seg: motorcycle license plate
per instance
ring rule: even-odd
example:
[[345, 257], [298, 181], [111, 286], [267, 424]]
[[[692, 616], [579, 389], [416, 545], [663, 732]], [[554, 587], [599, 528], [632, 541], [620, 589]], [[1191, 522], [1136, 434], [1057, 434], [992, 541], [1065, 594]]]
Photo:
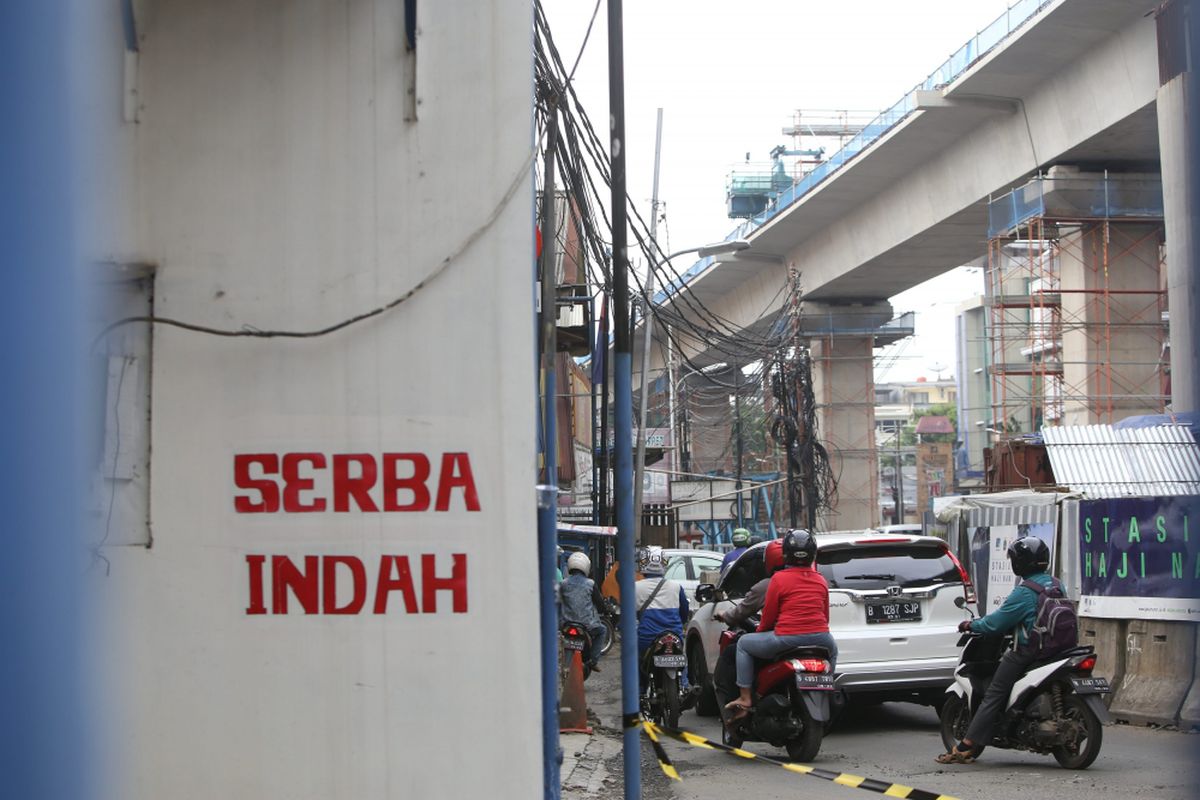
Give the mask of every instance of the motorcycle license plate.
[[897, 601], [871, 602], [866, 603], [866, 622], [871, 623], [887, 623], [921, 621], [921, 609], [920, 602], [915, 600], [895, 600]]
[[582, 651], [584, 648], [584, 642], [582, 639], [564, 638], [563, 643], [564, 649]]
[[796, 681], [798, 689], [817, 690], [834, 690], [834, 676], [826, 673], [796, 673]]
[[656, 667], [665, 667], [682, 668], [686, 666], [686, 658], [684, 654], [662, 654], [653, 656], [653, 665]]
[[1105, 693], [1112, 691], [1106, 678], [1100, 677], [1077, 678], [1073, 677], [1070, 679], [1074, 691], [1078, 694]]

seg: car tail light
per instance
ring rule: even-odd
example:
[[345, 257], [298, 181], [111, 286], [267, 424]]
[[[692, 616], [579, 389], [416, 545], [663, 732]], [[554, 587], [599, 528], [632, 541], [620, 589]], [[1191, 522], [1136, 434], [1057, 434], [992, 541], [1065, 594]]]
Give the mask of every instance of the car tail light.
[[799, 671], [818, 673], [823, 673], [827, 671], [829, 666], [828, 662], [822, 659], [794, 659], [792, 662], [793, 668]]
[[1073, 664], [1075, 670], [1083, 672], [1091, 672], [1094, 668], [1096, 663], [1096, 659], [1095, 655], [1087, 655]]
[[965, 597], [968, 603], [973, 603], [977, 602], [975, 591], [969, 575], [964, 567], [954, 554], [947, 549], [945, 553], [952, 561], [959, 573], [964, 586]]

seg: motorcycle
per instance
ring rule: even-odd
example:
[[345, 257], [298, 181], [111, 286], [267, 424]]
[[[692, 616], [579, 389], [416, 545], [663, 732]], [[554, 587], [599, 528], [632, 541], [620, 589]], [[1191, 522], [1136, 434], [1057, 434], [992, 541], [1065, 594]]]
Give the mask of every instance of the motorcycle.
[[[1097, 660], [1092, 646], [1079, 646], [1033, 663], [1013, 687], [1001, 722], [990, 746], [1052, 755], [1060, 766], [1069, 769], [1086, 769], [1098, 756], [1102, 743], [1103, 724], [1111, 719], [1099, 695], [1112, 691], [1106, 678], [1091, 675]], [[948, 751], [962, 739], [1004, 651], [1010, 646], [1012, 636], [990, 637], [968, 632], [961, 636], [957, 645], [963, 649], [940, 715], [942, 740]], [[956, 605], [964, 606], [963, 598], [956, 598]]]
[[600, 655], [605, 655], [611, 650], [619, 632], [620, 611], [618, 602], [613, 597], [604, 597], [604, 606], [600, 613], [601, 621], [608, 633], [604, 646], [600, 650]]
[[567, 679], [572, 659], [573, 652], [580, 652], [583, 668], [583, 679], [587, 679], [591, 672], [590, 661], [590, 654], [592, 645], [591, 638], [585, 627], [574, 622], [564, 621], [560, 625], [559, 647], [559, 690], [560, 696]]
[[660, 634], [647, 649], [642, 658], [641, 667], [641, 688], [640, 705], [643, 716], [669, 728], [677, 728], [681, 711], [684, 705], [685, 691], [681, 689], [681, 679], [687, 665], [681, 638], [675, 633], [667, 631]]
[[[757, 660], [750, 714], [723, 725], [723, 744], [739, 748], [745, 740], [765, 741], [773, 746], [785, 748], [792, 761], [810, 762], [819, 752], [826, 724], [830, 721], [835, 682], [828, 650], [822, 647], [805, 646], [784, 651], [770, 660]], [[734, 697], [728, 695], [728, 687], [735, 685], [730, 675], [714, 674], [714, 686], [723, 718], [729, 713], [723, 709]], [[737, 639], [745, 632], [729, 629], [721, 633], [719, 640], [720, 651], [736, 646]], [[726, 661], [719, 659], [717, 672], [724, 673]]]

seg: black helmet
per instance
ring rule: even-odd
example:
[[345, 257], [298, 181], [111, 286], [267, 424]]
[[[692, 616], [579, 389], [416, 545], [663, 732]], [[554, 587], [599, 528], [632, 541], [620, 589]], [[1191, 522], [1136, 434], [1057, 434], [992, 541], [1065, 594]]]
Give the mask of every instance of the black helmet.
[[815, 538], [809, 531], [802, 529], [790, 530], [784, 537], [782, 544], [785, 563], [789, 565], [810, 565], [815, 561], [817, 550], [817, 543]]
[[1041, 539], [1034, 536], [1026, 536], [1014, 540], [1007, 549], [1007, 555], [1010, 561], [1012, 571], [1018, 576], [1023, 578], [1035, 573], [1045, 571], [1049, 564], [1050, 558], [1050, 552], [1048, 547]]

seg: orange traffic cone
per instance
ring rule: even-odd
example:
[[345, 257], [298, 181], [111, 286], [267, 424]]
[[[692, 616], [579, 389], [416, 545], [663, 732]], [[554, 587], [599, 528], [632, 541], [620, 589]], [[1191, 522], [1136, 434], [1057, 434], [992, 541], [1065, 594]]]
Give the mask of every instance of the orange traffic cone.
[[585, 699], [582, 656], [580, 651], [571, 651], [569, 667], [560, 702], [559, 712], [560, 732], [568, 732], [592, 734], [593, 730], [587, 723], [587, 708]]

